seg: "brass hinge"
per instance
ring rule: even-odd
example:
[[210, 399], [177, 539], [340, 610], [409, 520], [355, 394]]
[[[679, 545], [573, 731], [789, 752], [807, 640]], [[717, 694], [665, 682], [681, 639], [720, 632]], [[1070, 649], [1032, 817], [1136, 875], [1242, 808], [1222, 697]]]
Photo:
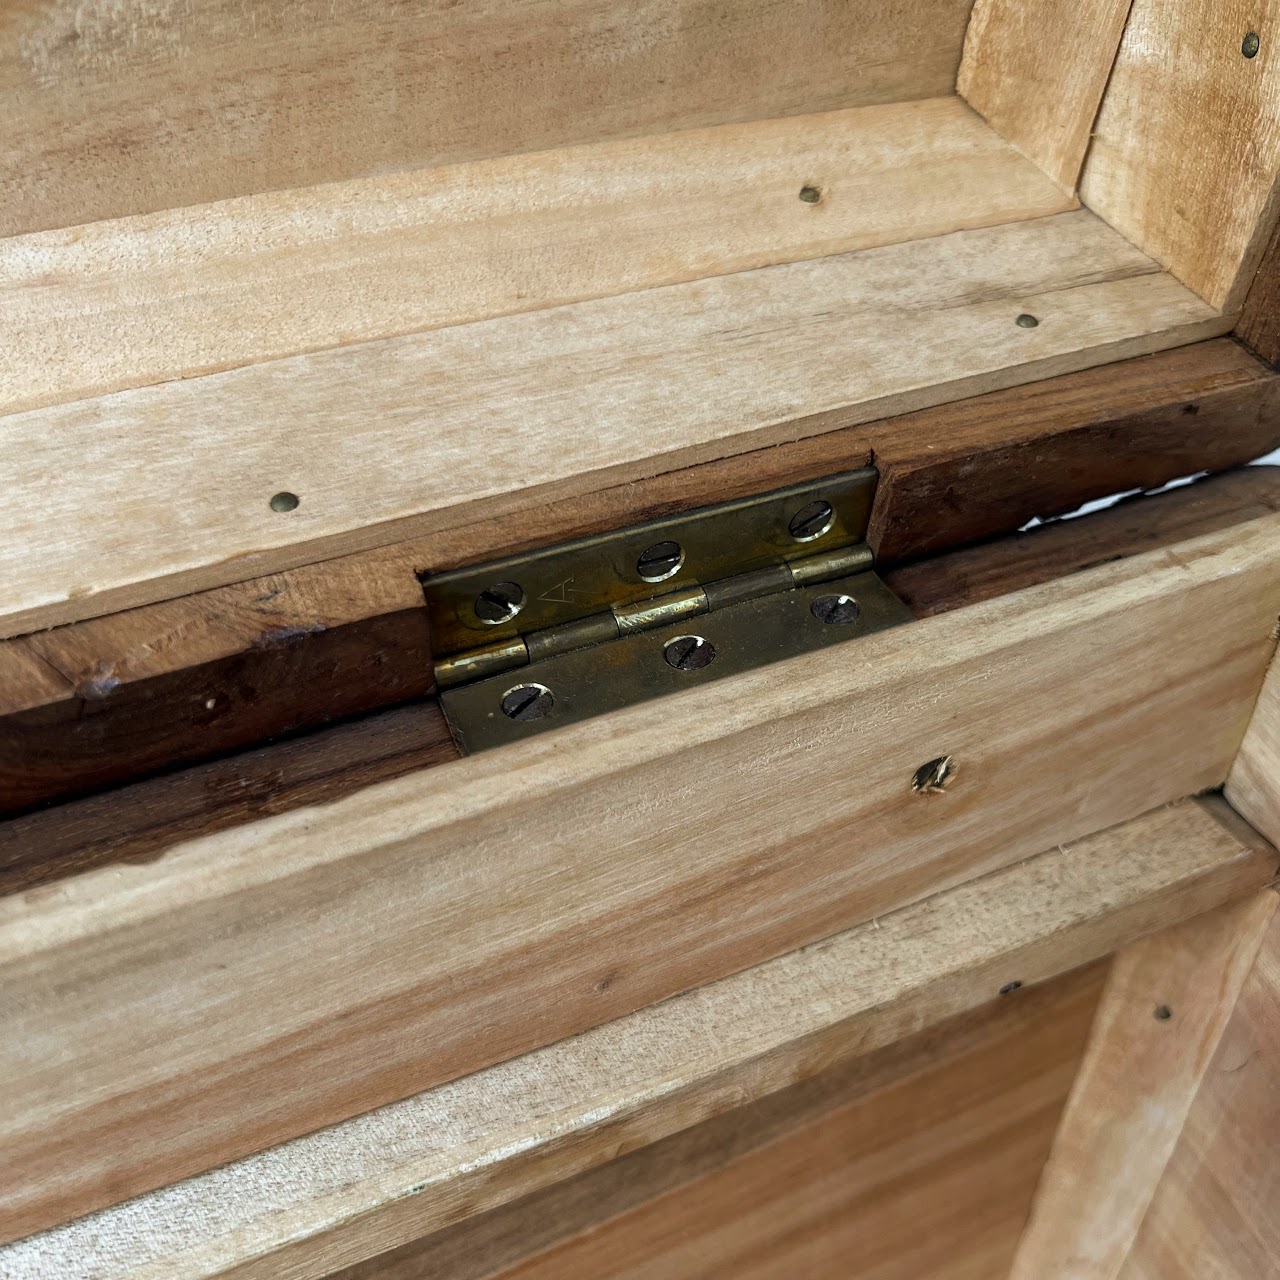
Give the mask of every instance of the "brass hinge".
[[873, 467], [468, 568], [423, 577], [442, 706], [461, 749], [473, 752], [909, 621], [913, 616], [872, 571], [873, 556], [865, 540], [878, 476]]

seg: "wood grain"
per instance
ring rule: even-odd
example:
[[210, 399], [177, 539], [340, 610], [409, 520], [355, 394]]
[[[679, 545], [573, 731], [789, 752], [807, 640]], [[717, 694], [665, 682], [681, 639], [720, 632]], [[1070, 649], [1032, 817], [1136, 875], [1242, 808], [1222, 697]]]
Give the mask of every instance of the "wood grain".
[[1068, 7], [1051, 0], [975, 0], [956, 84], [961, 96], [1065, 191], [1074, 191], [1088, 147], [1092, 128], [1110, 74], [1130, 7], [1130, 0], [1094, 0]]
[[1037, 984], [1104, 957], [1138, 936], [1203, 912], [1271, 877], [1279, 855], [1217, 819], [1218, 806], [1186, 801], [1023, 862], [830, 939], [418, 1096], [14, 1244], [0, 1251], [0, 1266], [16, 1280], [60, 1280], [78, 1268], [106, 1280], [233, 1276], [241, 1280], [313, 1280], [412, 1240], [435, 1234], [435, 1252], [422, 1255], [453, 1280], [477, 1280], [505, 1245], [507, 1262], [575, 1227], [629, 1207], [670, 1166], [658, 1144], [670, 1138], [678, 1165], [716, 1159], [744, 1106], [775, 1098], [773, 1117], [795, 1112], [797, 1082], [807, 1105], [876, 1087], [962, 1043], [974, 1044], [996, 991], [1014, 980], [1024, 985], [1000, 1000], [1002, 1020], [1039, 998]]
[[[550, 502], [418, 539], [0, 643], [0, 811], [10, 811], [183, 765], [343, 715], [374, 710], [429, 691], [429, 640], [416, 571], [446, 569], [678, 512], [715, 498], [730, 500], [876, 462], [882, 474], [870, 534], [880, 563], [889, 565], [1012, 531], [1033, 517], [1050, 517], [1120, 489], [1150, 489], [1180, 476], [1239, 465], [1280, 446], [1280, 381], [1227, 338], [1080, 372], [598, 490], [572, 503]], [[1264, 472], [1233, 479], [1240, 502], [1223, 495], [1223, 524], [1275, 508]], [[1108, 555], [1102, 545], [1071, 562], [1073, 570]], [[945, 598], [947, 568], [928, 590]]]
[[[263, 195], [0, 241], [0, 328], [14, 336], [0, 350], [0, 414], [342, 345], [1061, 212], [1075, 205], [956, 96], [589, 145]], [[816, 204], [798, 198], [805, 185], [821, 193]]]
[[211, 0], [194, 6], [147, 0], [124, 8], [108, 0], [10, 0], [0, 30], [0, 95], [5, 99], [8, 142], [0, 171], [0, 235], [73, 225], [238, 196], [606, 139], [943, 95], [953, 88], [971, 0], [858, 0], [737, 0], [729, 9], [714, 0], [664, 0], [623, 8], [607, 0], [561, 0], [533, 5], [494, 0], [468, 4], [371, 5], [365, 0]]
[[1219, 1280], [1256, 1280], [1280, 1270], [1280, 1234], [1272, 1208], [1280, 1191], [1280, 1097], [1275, 1086], [1280, 1068], [1280, 916], [1273, 915], [1252, 969], [1245, 981], [1213, 1058], [1202, 1079], [1173, 1152], [1121, 1275], [1121, 1280], [1196, 1280], [1207, 1275]]
[[[185, 839], [305, 805], [329, 802], [364, 787], [457, 757], [442, 716], [433, 700], [374, 715], [323, 731], [0, 823], [0, 895], [111, 863], [150, 860]], [[1280, 469], [1254, 466], [1068, 521], [1052, 522], [1021, 534], [889, 570], [885, 579], [919, 616], [932, 616], [1125, 557], [1150, 551], [1280, 511]], [[152, 722], [152, 740], [163, 737]]]
[[[1058, 981], [1059, 1000], [1036, 1021], [965, 1052], [941, 1051], [926, 1068], [778, 1139], [687, 1186], [681, 1186], [493, 1275], [502, 1280], [698, 1280], [713, 1275], [755, 1280], [919, 1280], [922, 1276], [977, 1280], [1004, 1274], [1011, 1260], [1083, 1048], [1098, 995], [1097, 972]], [[389, 1268], [378, 1260], [342, 1274], [339, 1280], [406, 1280], [425, 1273], [398, 1257]]]
[[[613, 483], [1213, 335], [1229, 325], [1087, 212], [1038, 219], [363, 344], [0, 418], [0, 488], [21, 497], [0, 509], [0, 541], [24, 550], [0, 563], [0, 634], [12, 634], [231, 582], [557, 499], [564, 501]], [[301, 496], [298, 509], [279, 514], [268, 503], [278, 490]], [[1020, 312], [1038, 313], [1038, 329], [1014, 324]]]
[[[644, 706], [367, 789], [320, 809], [302, 809], [182, 844], [151, 865], [106, 868], [0, 900], [0, 1137], [7, 1155], [3, 1234], [12, 1236], [316, 1128], [608, 1020], [1166, 802], [1222, 783], [1243, 735], [1271, 652], [1280, 596], [1280, 519], [1274, 516], [860, 641], [858, 664], [836, 649], [667, 699], [659, 728]], [[909, 783], [918, 765], [942, 753], [955, 757], [958, 780], [939, 797], [918, 796]], [[708, 912], [735, 928], [707, 931]]]
[[[1240, 309], [1264, 248], [1275, 226], [1280, 155], [1280, 9], [1275, 0], [1216, 0], [1212, 3], [1169, 4], [1161, 0], [1134, 0], [1098, 118], [1080, 189], [1084, 203], [1213, 306], [1232, 313]], [[1250, 31], [1261, 37], [1260, 51], [1253, 59], [1242, 56], [1242, 40]]]
[[1234, 334], [1251, 350], [1273, 367], [1280, 365], [1280, 224], [1278, 224], [1251, 284]]
[[1117, 1280], [1188, 1114], [1276, 908], [1277, 897], [1269, 889], [1136, 943], [1115, 958], [1086, 1053], [1039, 1187], [1032, 1216], [1018, 1249], [1010, 1280]]
[[[1234, 807], [1273, 842], [1280, 843], [1280, 656], [1273, 663], [1255, 708], [1249, 727], [1228, 779], [1225, 793]], [[1275, 633], [1280, 640], [1280, 616]]]

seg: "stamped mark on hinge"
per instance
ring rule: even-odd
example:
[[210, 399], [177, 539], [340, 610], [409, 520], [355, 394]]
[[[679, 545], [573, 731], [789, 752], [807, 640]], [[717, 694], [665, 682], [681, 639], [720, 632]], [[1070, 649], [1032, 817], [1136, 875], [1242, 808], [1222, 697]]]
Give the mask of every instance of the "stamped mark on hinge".
[[573, 588], [570, 585], [575, 579], [571, 576], [537, 597], [541, 601], [567, 604], [574, 603], [574, 597], [590, 598], [591, 592]]

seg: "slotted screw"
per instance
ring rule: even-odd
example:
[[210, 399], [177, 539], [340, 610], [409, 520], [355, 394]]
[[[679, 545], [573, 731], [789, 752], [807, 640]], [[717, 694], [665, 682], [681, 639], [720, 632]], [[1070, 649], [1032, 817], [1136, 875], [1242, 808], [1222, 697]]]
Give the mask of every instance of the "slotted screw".
[[659, 582], [672, 576], [682, 567], [684, 560], [684, 553], [679, 543], [672, 541], [662, 541], [648, 548], [638, 557], [637, 570], [641, 578], [647, 582]]
[[859, 606], [854, 598], [842, 593], [821, 596], [814, 600], [810, 607], [811, 614], [824, 624], [845, 625], [855, 622], [859, 615]]
[[674, 639], [665, 646], [664, 658], [668, 665], [678, 670], [685, 671], [699, 670], [706, 667], [715, 659], [716, 651], [713, 645], [703, 637], [695, 636], [682, 636]]
[[802, 542], [815, 540], [829, 531], [833, 522], [834, 513], [831, 504], [823, 500], [816, 500], [807, 504], [793, 515], [787, 528], [792, 538]]
[[473, 606], [477, 617], [483, 622], [494, 625], [509, 621], [519, 613], [524, 603], [524, 591], [518, 584], [511, 582], [499, 582], [490, 586], [480, 593]]
[[554, 705], [554, 696], [549, 688], [540, 684], [532, 683], [514, 687], [506, 692], [501, 699], [501, 709], [508, 718], [521, 722], [526, 722], [541, 719], [550, 713]]

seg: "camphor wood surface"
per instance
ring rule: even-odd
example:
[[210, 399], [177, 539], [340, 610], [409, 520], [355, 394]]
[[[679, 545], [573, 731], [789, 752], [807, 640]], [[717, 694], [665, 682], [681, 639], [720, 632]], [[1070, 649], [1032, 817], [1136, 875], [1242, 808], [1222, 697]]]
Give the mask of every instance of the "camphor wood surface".
[[[1230, 325], [1084, 210], [1038, 219], [362, 344], [0, 418], [0, 489], [23, 497], [0, 508], [0, 541], [24, 550], [2, 562], [0, 634], [12, 634], [218, 585], [553, 500], [567, 500], [605, 485], [1220, 333]], [[282, 490], [300, 496], [299, 508], [281, 514], [268, 504]], [[1039, 315], [1039, 328], [1017, 326], [1019, 313]]]
[[1280, 225], [1277, 225], [1257, 272], [1253, 278], [1234, 334], [1251, 350], [1274, 367], [1280, 363]]
[[[1080, 189], [1084, 203], [1213, 306], [1229, 312], [1239, 311], [1275, 222], [1280, 171], [1280, 4], [1275, 0], [1215, 0], [1211, 3], [1134, 0], [1097, 122]], [[1258, 55], [1246, 59], [1241, 45], [1249, 32], [1261, 39]]]
[[[12, 810], [207, 758], [278, 734], [427, 694], [431, 688], [429, 640], [417, 569], [441, 570], [665, 515], [720, 499], [738, 498], [875, 462], [882, 473], [869, 536], [881, 564], [889, 565], [1011, 531], [1033, 517], [1049, 517], [1120, 489], [1151, 488], [1176, 477], [1240, 464], [1280, 446], [1280, 381], [1234, 342], [1222, 339], [1055, 378], [597, 490], [572, 503], [548, 502], [409, 541], [0, 643], [0, 810]], [[1232, 480], [1247, 503], [1270, 503], [1262, 472]]]
[[[0, 1267], [17, 1280], [63, 1280], [69, 1269], [91, 1270], [103, 1280], [159, 1280], [170, 1275], [311, 1280], [429, 1234], [436, 1239], [415, 1253], [424, 1271], [454, 1280], [474, 1280], [539, 1246], [628, 1207], [665, 1177], [666, 1157], [651, 1145], [670, 1138], [679, 1168], [719, 1151], [731, 1157], [741, 1109], [808, 1081], [807, 1103], [868, 1089], [973, 1038], [986, 1016], [957, 1031], [955, 1015], [983, 1009], [1011, 981], [1024, 988], [1000, 1001], [1004, 1019], [1044, 981], [1108, 955], [1138, 936], [1191, 917], [1266, 881], [1276, 872], [1277, 854], [1239, 826], [1220, 822], [1221, 801], [1166, 806], [1117, 828], [1065, 845], [798, 951], [442, 1087], [0, 1250]], [[774, 1118], [798, 1113], [794, 1094], [772, 1106]]]
[[[1227, 782], [1225, 794], [1234, 807], [1272, 842], [1280, 844], [1280, 658], [1273, 663], [1255, 708], [1248, 730]], [[1280, 618], [1277, 618], [1277, 635], [1280, 636]]]
[[[410, 1094], [704, 983], [1225, 779], [1270, 659], [1280, 596], [1280, 517], [1270, 517], [860, 641], [857, 665], [836, 649], [667, 699], [660, 733], [645, 706], [367, 789], [319, 810], [301, 810], [187, 842], [154, 864], [100, 870], [0, 901], [0, 1139], [7, 1154], [5, 1235], [14, 1236]], [[955, 757], [957, 780], [938, 798], [912, 792], [914, 770], [941, 753]], [[708, 902], [734, 929], [707, 931]], [[808, 799], [816, 772], [827, 781], [822, 806]], [[120, 1149], [110, 1135], [128, 1129], [133, 1141]]]
[[239, 196], [607, 139], [944, 95], [953, 91], [971, 0], [733, 0], [663, 0], [620, 6], [612, 0], [558, 0], [537, 4], [492, 0], [384, 5], [362, 0], [208, 0], [179, 6], [164, 0], [7, 0], [0, 32], [0, 95], [6, 103], [6, 142], [0, 177], [0, 235], [66, 226]]
[[1085, 1056], [1037, 1192], [1034, 1213], [1020, 1244], [1010, 1280], [1117, 1280], [1193, 1104], [1275, 911], [1277, 896], [1269, 889], [1155, 935], [1121, 952], [1115, 959]]
[[[7, 893], [112, 862], [148, 861], [185, 839], [309, 804], [323, 804], [363, 787], [457, 758], [439, 707], [432, 701], [414, 704], [295, 739], [0, 823], [0, 893]], [[1152, 550], [1280, 511], [1280, 469], [1253, 466], [1075, 519], [1050, 523], [1024, 533], [886, 571], [886, 582], [920, 616], [931, 616], [1074, 573], [1097, 564]]]
[[1121, 1280], [1199, 1280], [1209, 1274], [1217, 1280], [1256, 1280], [1280, 1270], [1280, 1234], [1273, 1208], [1280, 1190], [1280, 1096], [1275, 1085], [1280, 1071], [1280, 915], [1273, 914], [1252, 968], [1245, 979], [1229, 1021], [1205, 1073], [1121, 1275]]
[[[11, 335], [0, 352], [0, 412], [10, 412], [353, 343], [773, 265], [1054, 214], [1076, 205], [959, 99], [951, 97], [663, 134], [268, 194], [0, 241], [0, 328]], [[819, 193], [815, 203], [799, 198], [805, 186]]]
[[1066, 6], [1055, 0], [975, 0], [956, 87], [967, 102], [1066, 191], [1074, 190], [1089, 143], [1091, 131], [1113, 65], [1131, 0], [1081, 0]]
[[[925, 1068], [840, 1108], [716, 1171], [494, 1274], [500, 1280], [691, 1280], [729, 1276], [749, 1280], [919, 1280], [923, 1277], [982, 1280], [1006, 1273], [1097, 1005], [1099, 972], [1090, 970], [1055, 981], [1044, 994], [1056, 996], [1034, 1021], [1006, 1030], [995, 1020], [986, 1043], [955, 1053], [944, 1042]], [[425, 1273], [399, 1258], [340, 1273], [338, 1280], [408, 1280]]]

